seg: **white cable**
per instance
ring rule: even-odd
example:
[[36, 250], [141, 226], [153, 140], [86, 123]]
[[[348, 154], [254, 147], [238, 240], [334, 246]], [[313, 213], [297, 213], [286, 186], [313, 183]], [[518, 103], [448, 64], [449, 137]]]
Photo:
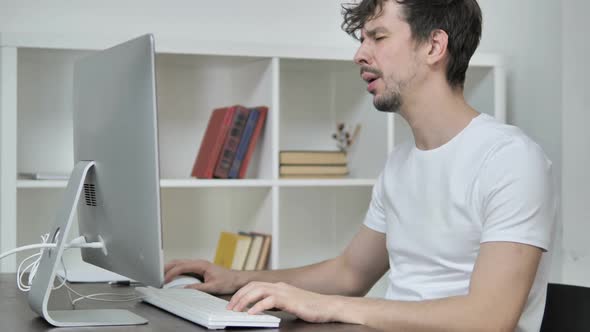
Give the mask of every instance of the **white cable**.
[[[39, 256], [35, 263], [31, 268], [31, 272], [29, 273], [28, 284], [29, 285], [31, 285], [34, 277], [36, 275], [38, 267], [40, 263], [41, 257], [43, 256], [45, 249], [41, 249], [39, 253]], [[49, 240], [49, 233], [45, 233], [47, 234], [41, 235], [42, 242], [46, 244]], [[25, 268], [26, 272], [27, 268]], [[30, 289], [30, 287], [27, 288]]]
[[[59, 275], [58, 278], [63, 280], [61, 285], [58, 287], [65, 286], [72, 307], [75, 307], [75, 304], [80, 301], [85, 299], [98, 301], [111, 302], [123, 302], [139, 300], [144, 298], [134, 293], [123, 294], [115, 293], [98, 293], [94, 294], [86, 295], [81, 294], [76, 291], [67, 284], [67, 269], [62, 258], [61, 262], [64, 269], [65, 278], [61, 278]], [[105, 299], [97, 298], [97, 296], [109, 296], [124, 297], [121, 299]], [[78, 298], [72, 300], [71, 292], [79, 296]]]
[[[71, 288], [67, 283], [63, 283], [68, 292], [69, 298], [73, 307], [78, 302], [85, 299], [98, 301], [111, 302], [125, 302], [139, 300], [145, 298], [142, 296], [138, 296], [134, 293], [123, 294], [117, 293], [98, 293], [94, 294], [84, 295]], [[108, 296], [123, 297], [120, 299], [114, 299], [98, 298], [103, 296]], [[80, 297], [72, 299], [70, 292], [74, 293], [76, 295]], [[64, 279], [58, 276], [58, 278], [65, 280]]]
[[[45, 250], [49, 248], [54, 248], [58, 245], [54, 243], [47, 243], [50, 235], [48, 233], [40, 236], [43, 243], [24, 246], [14, 249], [0, 255], [0, 259], [19, 252], [27, 250], [40, 249], [39, 252], [27, 257], [19, 264], [16, 275], [18, 288], [24, 292], [28, 292], [31, 288], [32, 283], [35, 276], [42, 257]], [[144, 298], [134, 293], [125, 294], [111, 293], [101, 293], [86, 295], [81, 294], [70, 287], [67, 283], [67, 271], [62, 254], [61, 263], [64, 269], [65, 279], [58, 275], [56, 279], [61, 280], [61, 284], [52, 288], [55, 290], [65, 286], [72, 306], [78, 302], [86, 299], [98, 301], [113, 302], [121, 302], [134, 301]], [[98, 242], [87, 243], [84, 237], [80, 236], [67, 243], [64, 249], [79, 248], [95, 248], [99, 249], [104, 248], [104, 243]], [[23, 276], [30, 270], [27, 284], [23, 280]], [[121, 297], [118, 299], [114, 299], [100, 298], [110, 296]], [[31, 259], [35, 259], [23, 269], [21, 268]], [[72, 300], [71, 292], [80, 297]]]
[[[62, 280], [62, 284], [55, 289], [61, 288], [63, 285], [66, 288], [71, 305], [75, 308], [75, 304], [80, 301], [86, 299], [98, 301], [113, 302], [122, 302], [133, 301], [138, 300], [144, 297], [138, 297], [137, 294], [131, 293], [127, 294], [111, 293], [100, 293], [87, 295], [83, 295], [79, 293], [72, 288], [67, 284], [67, 270], [62, 255], [61, 263], [64, 270], [64, 278], [58, 275], [57, 277]], [[125, 298], [116, 300], [112, 299], [104, 299], [96, 298], [96, 296], [116, 296]], [[71, 292], [79, 296], [77, 299], [72, 299]]]
[[10, 255], [17, 253], [21, 251], [37, 249], [52, 248], [56, 246], [55, 244], [33, 244], [35, 245], [30, 245], [24, 246], [10, 250], [0, 255], [0, 259], [2, 259]]
[[[41, 255], [41, 253], [37, 253], [35, 254], [30, 256], [26, 258], [20, 263], [18, 267], [16, 276], [17, 278], [17, 285], [19, 289], [20, 290], [25, 292], [29, 290], [30, 288], [23, 280], [22, 282], [22, 278], [28, 269], [38, 262], [39, 258]], [[21, 272], [21, 270], [22, 266], [29, 260], [33, 258], [37, 258], [34, 262], [29, 265]], [[30, 284], [30, 280], [29, 280], [29, 286]], [[30, 273], [29, 276], [31, 275]]]
[[[55, 243], [42, 243], [38, 244], [35, 244], [23, 246], [10, 250], [4, 253], [0, 254], [0, 260], [6, 257], [17, 253], [21, 251], [37, 249], [55, 248], [58, 245]], [[101, 242], [92, 242], [90, 243], [70, 243], [66, 244], [65, 248], [93, 248], [100, 249], [104, 247], [104, 244]]]
[[[16, 277], [17, 279], [17, 286], [21, 291], [26, 292], [30, 290], [30, 287], [36, 274], [39, 264], [44, 252], [48, 248], [54, 248], [58, 245], [54, 243], [47, 243], [50, 235], [47, 233], [41, 236], [42, 243], [30, 245], [28, 245], [13, 249], [0, 255], [0, 260], [10, 255], [27, 250], [39, 249], [41, 250], [37, 253], [27, 257], [19, 264]], [[70, 242], [66, 244], [65, 249], [76, 248], [103, 248], [104, 244], [101, 242], [86, 243], [85, 237], [81, 236], [74, 239]], [[23, 280], [24, 274], [30, 270], [27, 284]], [[33, 262], [22, 269], [23, 265], [31, 259], [35, 259]], [[53, 289], [60, 289], [65, 283], [67, 279], [64, 279], [60, 285]], [[63, 263], [63, 256], [62, 258], [62, 265]]]
[[[19, 265], [17, 271], [17, 285], [20, 290], [26, 292], [30, 290], [30, 285], [32, 284], [32, 280], [37, 270], [41, 257], [44, 252], [45, 248], [42, 248], [39, 253], [34, 254], [24, 259]], [[46, 244], [49, 238], [49, 234], [47, 233], [41, 236], [42, 244]], [[32, 270], [29, 274], [28, 283], [23, 282], [23, 275], [30, 269]], [[25, 262], [33, 258], [37, 258], [32, 263], [27, 266], [21, 271], [21, 269]], [[22, 249], [23, 247], [19, 248]]]

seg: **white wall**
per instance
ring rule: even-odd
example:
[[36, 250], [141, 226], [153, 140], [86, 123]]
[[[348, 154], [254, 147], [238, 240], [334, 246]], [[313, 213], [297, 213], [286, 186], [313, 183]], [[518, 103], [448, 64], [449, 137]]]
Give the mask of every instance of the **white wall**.
[[[562, 108], [562, 55], [561, 48], [562, 26], [561, 18], [562, 2], [549, 0], [479, 0], [484, 16], [484, 29], [479, 51], [495, 52], [505, 55], [508, 74], [508, 122], [519, 126], [540, 145], [553, 162], [557, 188], [560, 188], [562, 164], [561, 112]], [[552, 281], [560, 281], [562, 277], [563, 256], [561, 238], [561, 228], [557, 229], [552, 271]]]
[[[34, 1], [0, 0], [0, 31], [91, 32], [115, 33], [124, 32], [141, 34], [149, 31], [157, 33], [177, 33], [210, 40], [235, 40], [271, 43], [291, 43], [299, 45], [354, 46], [353, 40], [340, 30], [340, 0], [308, 0], [286, 1], [268, 0], [232, 1], [188, 0], [165, 1], [120, 1], [108, 0], [96, 2], [70, 0]], [[566, 79], [564, 83], [581, 89], [576, 80], [581, 81], [583, 75], [577, 73], [577, 66], [566, 62], [578, 63], [586, 59], [575, 59], [575, 47], [589, 47], [583, 43], [571, 43], [562, 55], [561, 49], [562, 25], [562, 2], [547, 0], [479, 0], [484, 13], [484, 31], [480, 51], [501, 53], [507, 56], [508, 84], [508, 121], [522, 128], [542, 146], [554, 163], [558, 181], [562, 170], [562, 56], [565, 61]], [[564, 185], [565, 190], [576, 189], [563, 198], [580, 197], [589, 190], [574, 181], [583, 168], [572, 161], [573, 143], [578, 140], [578, 130], [571, 130], [576, 126], [582, 127], [581, 117], [574, 113], [575, 106], [569, 103], [566, 108], [571, 108], [564, 120], [564, 151], [565, 173], [568, 177]], [[565, 32], [575, 29], [575, 22], [568, 22], [568, 15], [576, 15], [581, 19], [589, 5], [583, 0], [567, 1], [564, 23]], [[566, 219], [583, 220], [582, 198], [578, 198], [579, 208], [570, 208], [571, 202], [564, 202]], [[571, 226], [567, 238], [581, 248], [577, 252], [583, 253], [583, 233], [576, 231], [583, 228]], [[558, 258], [553, 279], [560, 279], [561, 265]], [[573, 104], [575, 98], [568, 96], [576, 92], [564, 91]], [[580, 99], [577, 109], [581, 111], [583, 104]], [[584, 40], [581, 31], [577, 40]], [[587, 152], [586, 161], [584, 165], [589, 165]]]
[[564, 261], [563, 282], [590, 286], [590, 207], [590, 131], [588, 127], [590, 120], [590, 92], [588, 80], [590, 76], [590, 64], [588, 58], [590, 51], [588, 40], [587, 15], [590, 11], [590, 2], [586, 0], [564, 0], [563, 11], [563, 103], [562, 123], [563, 143], [563, 209], [565, 254]]
[[0, 0], [0, 31], [93, 32], [125, 32], [143, 34], [147, 32], [183, 34], [198, 38], [213, 40], [231, 40], [291, 43], [306, 45], [315, 45], [351, 43], [339, 29], [341, 19], [339, 14], [340, 0], [300, 0], [296, 1], [258, 0], [245, 1], [237, 0], [214, 1], [208, 0], [174, 0], [170, 1], [138, 0], [119, 1], [115, 0], [93, 1], [59, 0], [44, 1], [18, 0]]

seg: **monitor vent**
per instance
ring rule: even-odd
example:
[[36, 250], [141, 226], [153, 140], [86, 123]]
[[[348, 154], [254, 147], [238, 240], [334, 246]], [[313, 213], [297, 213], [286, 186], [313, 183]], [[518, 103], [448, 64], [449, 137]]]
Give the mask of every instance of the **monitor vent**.
[[95, 185], [93, 184], [84, 184], [84, 189], [86, 205], [89, 206], [97, 206], [96, 197]]

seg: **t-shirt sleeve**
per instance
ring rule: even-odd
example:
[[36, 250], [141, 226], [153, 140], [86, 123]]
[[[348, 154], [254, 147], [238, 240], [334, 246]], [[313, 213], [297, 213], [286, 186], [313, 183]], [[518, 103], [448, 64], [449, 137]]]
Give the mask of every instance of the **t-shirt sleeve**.
[[549, 250], [553, 228], [556, 216], [556, 195], [551, 163], [538, 145], [529, 140], [519, 139], [513, 139], [500, 145], [487, 160], [481, 170], [479, 194], [481, 211], [483, 221], [481, 242], [506, 241], [528, 244], [541, 248], [545, 251]]
[[385, 233], [386, 231], [386, 222], [384, 210], [383, 199], [383, 174], [381, 174], [377, 180], [373, 188], [371, 201], [363, 223], [364, 225], [373, 230], [378, 232]]

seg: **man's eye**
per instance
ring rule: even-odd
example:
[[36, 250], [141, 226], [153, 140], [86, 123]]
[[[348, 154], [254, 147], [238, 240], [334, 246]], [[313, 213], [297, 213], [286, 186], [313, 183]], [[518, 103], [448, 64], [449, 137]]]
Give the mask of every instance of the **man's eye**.
[[375, 37], [375, 41], [377, 41], [382, 40], [386, 38], [385, 36], [377, 36], [379, 37]]

